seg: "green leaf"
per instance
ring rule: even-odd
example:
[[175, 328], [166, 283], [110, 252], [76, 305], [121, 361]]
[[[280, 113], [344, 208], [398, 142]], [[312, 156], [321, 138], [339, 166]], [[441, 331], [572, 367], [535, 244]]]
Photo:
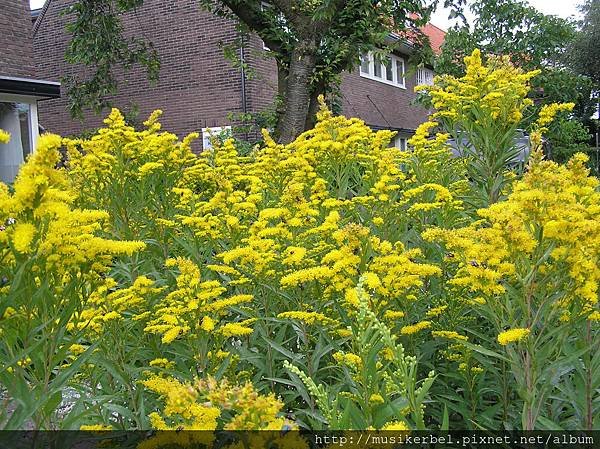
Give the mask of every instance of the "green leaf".
[[481, 354], [498, 359], [504, 361], [508, 363], [512, 363], [510, 359], [496, 352], [482, 347], [482, 346], [471, 343], [462, 340], [461, 344]]

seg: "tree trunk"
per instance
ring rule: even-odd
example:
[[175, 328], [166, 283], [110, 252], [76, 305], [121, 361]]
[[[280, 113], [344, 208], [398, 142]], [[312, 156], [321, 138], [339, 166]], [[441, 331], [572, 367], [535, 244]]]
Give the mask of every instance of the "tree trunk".
[[274, 124], [275, 128], [273, 136], [276, 140], [279, 138], [280, 124], [282, 122], [285, 110], [285, 97], [287, 89], [287, 83], [289, 71], [288, 69], [289, 65], [278, 60], [277, 61], [278, 78], [277, 81], [277, 95], [275, 101], [275, 108], [276, 116]]
[[304, 131], [309, 110], [310, 98], [310, 79], [315, 68], [317, 47], [315, 38], [309, 38], [300, 40], [292, 52], [285, 89], [285, 102], [283, 112], [277, 125], [277, 134], [281, 143], [285, 144], [294, 140], [298, 135]]

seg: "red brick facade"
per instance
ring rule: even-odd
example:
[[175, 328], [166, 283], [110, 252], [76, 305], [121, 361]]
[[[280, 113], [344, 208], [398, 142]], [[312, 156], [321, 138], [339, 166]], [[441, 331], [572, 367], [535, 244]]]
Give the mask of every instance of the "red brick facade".
[[412, 104], [415, 98], [414, 89], [416, 82], [416, 75], [408, 73], [405, 80], [405, 88], [384, 84], [378, 81], [361, 77], [357, 70], [351, 73], [344, 73], [341, 87], [343, 114], [347, 116], [358, 117], [365, 121], [368, 125], [378, 128], [410, 130], [414, 130], [418, 125], [426, 120], [428, 111], [420, 106]]
[[15, 77], [34, 77], [35, 73], [32, 55], [33, 55], [31, 34], [32, 28], [29, 6], [29, 0], [0, 0], [0, 75]]
[[[216, 17], [200, 9], [197, 0], [182, 0], [175, 2], [165, 2], [161, 0], [146, 0], [139, 10], [124, 17], [125, 29], [131, 30], [132, 35], [144, 36], [153, 42], [161, 58], [160, 79], [154, 87], [149, 84], [143, 70], [136, 68], [125, 74], [117, 97], [112, 100], [116, 106], [128, 111], [133, 103], [138, 107], [142, 118], [158, 107], [164, 111], [162, 122], [165, 128], [181, 136], [201, 128], [231, 124], [227, 114], [243, 112], [242, 73], [224, 58], [220, 43], [231, 44], [237, 37], [233, 21]], [[406, 90], [361, 77], [357, 72], [344, 74], [341, 89], [344, 115], [360, 117], [370, 125], [382, 128], [413, 129], [426, 119], [427, 111], [411, 104], [414, 98], [415, 74], [407, 75]], [[73, 0], [48, 0], [34, 28], [34, 51], [39, 77], [55, 79], [81, 69], [72, 67], [64, 61], [64, 52], [69, 39], [64, 27], [71, 18], [60, 13]], [[250, 68], [250, 75], [245, 82], [245, 105], [248, 112], [261, 112], [272, 103], [277, 83], [275, 61], [264, 57], [262, 41], [254, 35], [245, 45], [244, 56]], [[100, 118], [88, 113], [84, 123], [71, 120], [68, 115], [65, 95], [60, 99], [45, 102], [40, 107], [40, 123], [49, 130], [65, 135], [79, 132], [83, 129], [97, 127], [101, 122]]]

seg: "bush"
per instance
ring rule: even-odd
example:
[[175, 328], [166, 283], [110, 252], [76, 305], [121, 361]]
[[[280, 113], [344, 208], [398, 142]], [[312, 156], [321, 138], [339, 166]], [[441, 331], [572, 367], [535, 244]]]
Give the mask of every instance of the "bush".
[[[101, 130], [89, 139], [64, 139], [69, 157], [66, 169], [55, 169], [61, 138], [46, 135], [34, 156], [24, 165], [12, 191], [0, 185], [0, 250], [1, 382], [16, 410], [3, 416], [3, 428], [20, 428], [32, 419], [38, 428], [280, 429], [285, 428], [335, 429], [598, 428], [598, 323], [600, 316], [597, 305], [600, 253], [600, 198], [597, 180], [589, 175], [579, 154], [565, 166], [543, 160], [536, 150], [523, 177], [501, 166], [502, 186], [496, 199], [478, 210], [482, 185], [473, 176], [473, 160], [453, 158], [446, 144], [447, 134], [428, 135], [438, 122], [423, 123], [411, 141], [411, 152], [388, 147], [392, 132], [373, 132], [360, 120], [334, 116], [323, 105], [316, 126], [288, 145], [279, 145], [265, 132], [265, 145], [241, 156], [230, 139], [195, 157], [189, 149], [193, 134], [179, 142], [173, 134], [161, 131], [156, 112], [141, 131], [134, 131], [114, 109]], [[555, 112], [565, 106], [554, 106], [539, 119], [534, 135], [534, 147]], [[69, 410], [64, 411], [65, 385], [74, 391]], [[232, 402], [231, 397], [243, 398], [250, 408]]]

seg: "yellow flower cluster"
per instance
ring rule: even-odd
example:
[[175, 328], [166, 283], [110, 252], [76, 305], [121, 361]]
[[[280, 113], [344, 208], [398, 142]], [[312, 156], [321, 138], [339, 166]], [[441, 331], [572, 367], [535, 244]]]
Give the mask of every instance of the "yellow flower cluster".
[[[163, 111], [157, 110], [144, 123], [147, 129], [138, 132], [131, 126], [126, 124], [123, 116], [119, 110], [114, 109], [104, 121], [107, 127], [100, 129], [97, 134], [90, 139], [65, 139], [69, 158], [69, 174], [76, 187], [85, 187], [80, 194], [85, 198], [89, 195], [93, 201], [99, 200], [102, 193], [107, 193], [108, 189], [120, 186], [111, 185], [111, 181], [117, 181], [125, 177], [139, 182], [152, 173], [158, 172], [165, 176], [179, 176], [182, 169], [194, 160], [190, 147], [191, 142], [198, 137], [197, 133], [190, 134], [180, 142], [174, 134], [160, 131], [162, 126], [157, 122]], [[119, 173], [115, 167], [125, 167], [125, 173]], [[110, 199], [105, 197], [103, 204]]]
[[[142, 382], [146, 388], [158, 394], [165, 401], [165, 405], [162, 411], [163, 416], [156, 412], [152, 412], [149, 416], [153, 428], [160, 430], [175, 430], [176, 428], [188, 430], [215, 430], [217, 427], [217, 419], [221, 413], [220, 409], [211, 405], [202, 404], [198, 402], [198, 393], [193, 386], [183, 384], [175, 379], [156, 376]], [[170, 426], [164, 418], [171, 419], [173, 422]]]
[[403, 326], [401, 330], [401, 334], [406, 335], [411, 335], [416, 333], [427, 328], [431, 327], [432, 323], [429, 321], [422, 321], [412, 325]]
[[294, 320], [302, 322], [311, 325], [318, 324], [327, 325], [336, 324], [335, 320], [328, 317], [321, 313], [315, 312], [293, 311], [283, 312], [277, 315], [278, 318], [285, 319]]
[[210, 333], [215, 332], [227, 337], [249, 335], [253, 329], [241, 323], [225, 323], [219, 328], [215, 329], [221, 318], [226, 316], [230, 307], [252, 301], [253, 296], [244, 294], [222, 297], [228, 291], [219, 280], [210, 280], [202, 281], [199, 267], [188, 258], [167, 259], [166, 266], [171, 267], [177, 267], [179, 271], [176, 281], [177, 288], [170, 292], [152, 309], [150, 318], [144, 331], [162, 335], [162, 342], [167, 344], [186, 334]]
[[11, 135], [7, 131], [0, 129], [0, 143], [5, 144], [9, 142], [10, 140]]
[[[156, 393], [165, 401], [161, 413], [153, 412], [149, 416], [153, 427], [159, 430], [214, 430], [218, 429], [231, 430], [268, 430], [297, 429], [295, 424], [281, 416], [284, 404], [272, 394], [266, 396], [258, 393], [250, 383], [241, 386], [237, 385], [232, 385], [225, 381], [218, 382], [212, 378], [198, 380], [191, 384], [184, 384], [173, 378], [166, 378], [155, 376], [142, 382], [147, 389]], [[219, 419], [224, 412], [233, 417], [225, 421]]]
[[55, 168], [60, 158], [61, 138], [48, 134], [40, 137], [37, 149], [22, 167], [14, 183], [14, 192], [10, 193], [6, 186], [0, 182], [0, 223], [10, 223], [0, 231], [0, 257], [5, 267], [15, 266], [26, 257], [36, 262], [29, 270], [38, 274], [53, 273], [52, 279], [60, 286], [79, 276], [96, 281], [101, 273], [105, 273], [116, 255], [129, 255], [144, 248], [143, 242], [110, 240], [97, 236], [103, 229], [108, 217], [107, 213], [99, 210], [83, 210], [72, 207], [78, 192], [72, 189], [64, 170]]
[[444, 338], [452, 340], [458, 340], [467, 341], [468, 337], [460, 334], [454, 331], [432, 331], [432, 335], [433, 337], [437, 337]]
[[92, 424], [94, 425], [81, 425], [79, 429], [80, 431], [93, 432], [102, 432], [109, 431], [113, 430], [112, 426], [102, 425]]
[[514, 328], [516, 329], [511, 329], [503, 332], [498, 335], [497, 340], [499, 344], [505, 346], [510, 343], [520, 341], [526, 338], [530, 333], [530, 329], [524, 328]]
[[176, 224], [172, 217], [174, 208], [181, 196], [174, 190], [181, 180], [184, 169], [192, 164], [195, 158], [190, 145], [199, 136], [196, 132], [179, 141], [174, 133], [162, 132], [158, 120], [162, 111], [155, 111], [144, 124], [146, 128], [139, 132], [126, 124], [122, 114], [114, 108], [105, 121], [106, 126], [89, 139], [65, 139], [69, 180], [74, 190], [78, 192], [76, 206], [83, 208], [97, 208], [107, 211], [111, 216], [109, 232], [121, 238], [135, 237], [146, 240], [153, 239], [165, 244], [167, 234]]
[[[333, 320], [327, 320], [332, 296], [340, 296], [351, 314], [357, 307], [352, 295], [361, 271], [368, 274], [365, 286], [374, 290], [373, 301], [377, 303], [382, 315], [390, 307], [400, 305], [423, 286], [426, 278], [441, 274], [437, 266], [419, 262], [423, 255], [419, 249], [407, 250], [396, 238], [388, 240], [376, 230], [393, 227], [394, 220], [408, 212], [458, 208], [460, 203], [455, 196], [456, 190], [430, 179], [423, 188], [415, 177], [408, 178], [399, 166], [412, 155], [387, 146], [393, 134], [387, 131], [372, 132], [362, 121], [333, 115], [323, 106], [316, 126], [288, 145], [278, 145], [265, 132], [265, 146], [254, 150], [248, 157], [239, 155], [232, 139], [200, 154], [194, 164], [186, 169], [180, 186], [175, 189], [179, 197], [177, 220], [196, 237], [200, 244], [212, 249], [222, 264], [214, 270], [232, 280], [227, 282], [242, 291], [252, 285], [268, 285], [282, 291], [281, 295], [293, 299], [281, 317], [312, 324], [317, 322], [335, 326]], [[301, 298], [309, 291], [322, 300], [317, 312], [306, 311]], [[362, 224], [364, 211], [369, 211], [368, 225]], [[175, 323], [183, 333], [190, 330]]]
[[362, 359], [357, 354], [351, 353], [335, 352], [333, 358], [339, 363], [345, 365], [352, 368], [352, 369], [357, 370], [361, 368], [362, 364]]
[[530, 137], [531, 145], [534, 151], [541, 151], [542, 135], [548, 130], [548, 126], [559, 112], [566, 111], [571, 111], [575, 105], [574, 103], [552, 103], [541, 107], [538, 118], [534, 124]]
[[113, 322], [117, 322], [132, 314], [134, 320], [140, 320], [146, 318], [151, 300], [162, 292], [164, 288], [153, 287], [155, 282], [145, 276], [139, 276], [129, 288], [116, 289], [117, 283], [113, 278], [106, 278], [103, 282], [89, 298], [85, 308], [79, 313], [75, 313], [67, 327], [68, 330], [82, 330], [95, 336], [103, 331], [106, 325]]
[[[447, 75], [436, 78], [434, 85], [430, 86], [417, 86], [416, 90], [425, 91], [430, 95], [437, 112], [433, 114], [433, 119], [446, 120], [451, 122], [474, 123], [484, 120], [492, 120], [510, 124], [520, 122], [523, 117], [523, 110], [534, 103], [527, 97], [530, 88], [529, 81], [538, 74], [539, 70], [524, 72], [520, 69], [513, 66], [508, 57], [488, 56], [487, 65], [482, 63], [481, 52], [477, 49], [469, 56], [465, 57], [466, 73], [462, 78], [456, 78]], [[477, 115], [478, 109], [484, 112]]]
[[554, 119], [557, 114], [562, 111], [570, 111], [574, 108], [575, 104], [573, 103], [563, 103], [561, 104], [557, 103], [553, 103], [548, 105], [544, 105], [539, 112], [539, 116], [536, 122], [539, 127], [545, 127], [551, 123]]
[[[557, 304], [566, 308], [576, 299], [583, 302], [590, 313], [597, 306], [600, 277], [600, 198], [598, 179], [590, 177], [585, 165], [587, 157], [579, 153], [565, 166], [535, 158], [522, 180], [516, 182], [508, 199], [478, 211], [482, 219], [465, 228], [454, 230], [430, 229], [422, 236], [427, 240], [443, 241], [453, 260], [458, 262], [458, 268], [450, 284], [487, 296], [499, 295], [506, 291], [505, 282], [515, 283], [526, 276], [529, 265], [519, 262], [528, 260], [533, 264], [539, 263], [541, 272], [556, 270], [558, 266], [566, 267], [569, 289]], [[548, 250], [548, 257], [542, 255]]]

